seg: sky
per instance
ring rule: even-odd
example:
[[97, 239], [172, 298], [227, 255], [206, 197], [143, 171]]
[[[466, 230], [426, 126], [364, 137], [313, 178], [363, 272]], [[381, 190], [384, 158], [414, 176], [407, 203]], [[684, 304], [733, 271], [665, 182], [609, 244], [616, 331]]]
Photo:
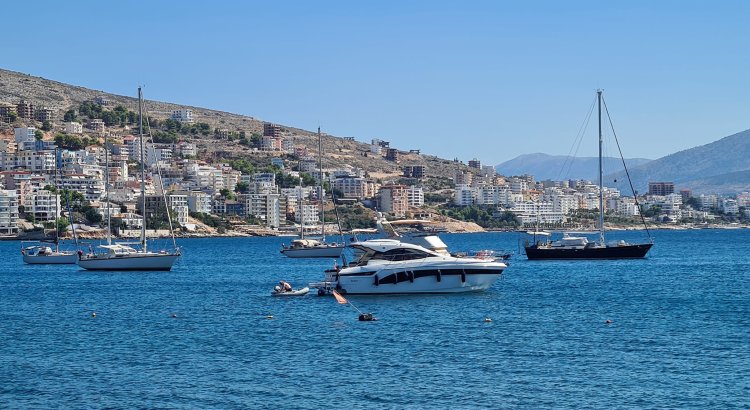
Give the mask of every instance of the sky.
[[[2, 6], [2, 15], [26, 17], [1, 19], [6, 39], [0, 52], [0, 68], [118, 94], [134, 95], [137, 85], [144, 85], [145, 98], [226, 111], [309, 130], [320, 127], [327, 133], [368, 142], [374, 137], [389, 141], [393, 147], [467, 161], [475, 157], [485, 164], [497, 164], [523, 154], [542, 152], [558, 156], [570, 153], [597, 89], [602, 89], [625, 156], [653, 159], [711, 142], [750, 127], [750, 23], [750, 1], [439, 1], [127, 1], [68, 1], [9, 2]], [[591, 131], [575, 153], [579, 156], [597, 156], [596, 134]]]

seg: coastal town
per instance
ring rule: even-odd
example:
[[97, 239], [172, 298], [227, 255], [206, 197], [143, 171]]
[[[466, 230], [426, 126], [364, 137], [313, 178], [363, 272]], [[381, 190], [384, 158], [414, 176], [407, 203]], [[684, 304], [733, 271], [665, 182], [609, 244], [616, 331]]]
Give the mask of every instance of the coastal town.
[[[6, 238], [36, 238], [55, 225], [62, 235], [70, 235], [73, 225], [81, 236], [102, 237], [109, 216], [115, 236], [136, 236], [143, 223], [154, 236], [165, 233], [168, 212], [182, 236], [295, 234], [301, 228], [320, 232], [321, 208], [326, 209], [325, 222], [327, 232], [373, 227], [377, 211], [393, 219], [421, 219], [434, 221], [444, 230], [456, 232], [527, 229], [592, 229], [600, 203], [598, 183], [584, 180], [535, 180], [534, 175], [498, 175], [493, 167], [476, 159], [432, 165], [420, 160], [420, 149], [400, 150], [387, 141], [373, 138], [358, 155], [363, 160], [354, 165], [301, 142], [311, 136], [266, 121], [259, 130], [214, 127], [190, 109], [178, 109], [162, 116], [148, 116], [144, 123], [142, 148], [137, 113], [102, 96], [70, 107], [50, 107], [28, 100], [0, 102], [0, 235]], [[638, 197], [604, 186], [606, 225], [615, 228], [637, 227], [642, 217], [655, 228], [742, 226], [750, 220], [750, 192], [729, 196], [702, 193], [697, 195], [670, 182], [649, 181], [648, 192]], [[208, 155], [205, 141], [236, 147], [243, 157]], [[388, 161], [398, 173], [377, 173], [365, 165], [372, 157]], [[140, 172], [141, 148], [146, 172], [145, 202], [140, 197]], [[351, 143], [352, 137], [337, 140]]]

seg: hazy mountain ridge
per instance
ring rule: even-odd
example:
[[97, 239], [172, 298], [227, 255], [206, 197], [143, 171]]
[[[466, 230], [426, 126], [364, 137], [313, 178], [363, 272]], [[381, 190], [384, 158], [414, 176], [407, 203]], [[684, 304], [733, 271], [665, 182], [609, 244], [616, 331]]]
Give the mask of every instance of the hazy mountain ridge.
[[[571, 179], [598, 180], [598, 157], [573, 157], [561, 155], [550, 155], [542, 153], [520, 155], [515, 158], [495, 166], [497, 172], [506, 176], [527, 174], [534, 175], [536, 180], [556, 180]], [[621, 158], [605, 157], [603, 161], [603, 167], [605, 171], [617, 172], [623, 169]], [[626, 159], [628, 169], [650, 162], [650, 159], [636, 158]]]
[[[691, 189], [696, 193], [723, 193], [728, 194], [750, 190], [750, 172], [744, 172], [750, 170], [750, 129], [725, 137], [711, 143], [678, 152], [639, 166], [629, 169], [634, 186], [638, 192], [646, 192], [648, 188], [648, 182], [675, 182], [675, 190], [684, 189]], [[617, 172], [605, 176], [605, 185], [616, 186], [621, 189], [625, 189], [627, 182], [624, 172]]]

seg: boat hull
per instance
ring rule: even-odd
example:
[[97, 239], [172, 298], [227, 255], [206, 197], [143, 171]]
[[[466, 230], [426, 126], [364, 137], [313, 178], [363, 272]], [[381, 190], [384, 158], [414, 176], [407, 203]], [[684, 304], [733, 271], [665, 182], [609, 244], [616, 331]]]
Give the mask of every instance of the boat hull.
[[339, 258], [345, 248], [341, 246], [327, 246], [325, 247], [299, 248], [286, 248], [281, 251], [282, 254], [290, 258]]
[[75, 253], [64, 253], [57, 255], [23, 255], [23, 262], [29, 264], [76, 264], [79, 256]]
[[639, 244], [618, 246], [579, 248], [561, 248], [529, 246], [525, 248], [528, 260], [539, 260], [556, 259], [560, 260], [573, 259], [634, 259], [645, 258], [648, 252], [654, 244]]
[[340, 276], [333, 286], [343, 294], [419, 294], [442, 293], [459, 293], [483, 291], [492, 286], [502, 274], [506, 265], [489, 263], [484, 266], [475, 266], [464, 268], [438, 268], [432, 267], [378, 271], [371, 275], [348, 275]]
[[309, 287], [303, 287], [305, 288], [290, 291], [282, 292], [278, 292], [274, 291], [272, 292], [272, 296], [277, 297], [285, 297], [302, 296], [306, 295], [309, 291]]
[[82, 268], [88, 270], [111, 271], [170, 271], [174, 263], [180, 255], [174, 254], [153, 254], [151, 255], [129, 255], [120, 257], [102, 258], [87, 258], [85, 257], [78, 261], [78, 265]]

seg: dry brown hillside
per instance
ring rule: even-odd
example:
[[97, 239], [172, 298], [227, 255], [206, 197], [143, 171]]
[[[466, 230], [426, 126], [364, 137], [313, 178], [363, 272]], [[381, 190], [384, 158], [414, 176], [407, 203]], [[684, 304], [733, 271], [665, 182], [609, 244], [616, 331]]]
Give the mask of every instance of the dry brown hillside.
[[[92, 100], [97, 97], [103, 97], [110, 101], [112, 106], [121, 105], [131, 110], [137, 110], [137, 98], [112, 94], [102, 91], [94, 90], [15, 72], [0, 69], [0, 102], [15, 104], [22, 100], [27, 100], [38, 106], [45, 106], [57, 109], [56, 125], [60, 124], [65, 111], [71, 108], [76, 108], [82, 102]], [[401, 167], [405, 165], [425, 165], [427, 177], [452, 178], [457, 165], [451, 161], [432, 156], [403, 152], [397, 163], [369, 153], [369, 144], [324, 134], [323, 141], [325, 155], [324, 166], [331, 167], [347, 164], [363, 169], [376, 178], [392, 179], [401, 174]], [[191, 109], [196, 122], [206, 122], [213, 128], [223, 128], [233, 131], [244, 131], [249, 134], [262, 132], [263, 121], [256, 118], [203, 108], [150, 100], [146, 100], [146, 105], [149, 115], [161, 119], [167, 118], [175, 109]], [[216, 161], [227, 158], [271, 156], [256, 152], [235, 142], [199, 135], [188, 138], [198, 146], [199, 157], [208, 161]], [[317, 153], [317, 138], [313, 132], [280, 125], [283, 130], [295, 135], [295, 145], [306, 145], [312, 154]], [[399, 141], [391, 141], [391, 147], [399, 148]], [[3, 125], [7, 131], [8, 125]]]

